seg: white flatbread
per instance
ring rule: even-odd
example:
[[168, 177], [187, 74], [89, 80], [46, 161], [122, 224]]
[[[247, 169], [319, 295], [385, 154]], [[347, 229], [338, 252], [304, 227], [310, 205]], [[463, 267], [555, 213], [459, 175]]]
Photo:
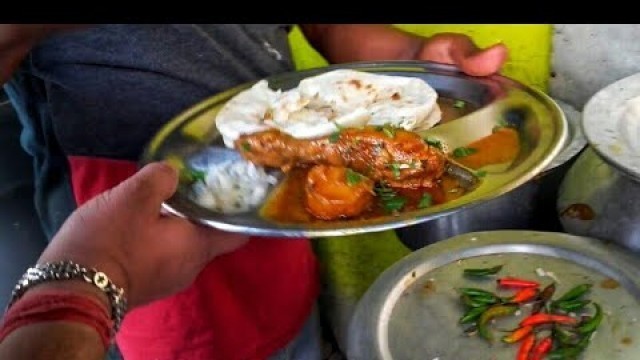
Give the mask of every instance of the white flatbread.
[[436, 102], [438, 93], [420, 78], [398, 76], [382, 75], [345, 69], [332, 71], [302, 80], [297, 88], [282, 92], [269, 89], [265, 81], [259, 82], [250, 89], [239, 94], [227, 103], [219, 113], [216, 119], [216, 124], [225, 141], [226, 146], [232, 147], [235, 139], [241, 134], [254, 133], [270, 128], [276, 128], [297, 138], [305, 139], [325, 136], [345, 127], [360, 127], [366, 125], [383, 125], [388, 124], [411, 131], [431, 128], [440, 121], [441, 112]]

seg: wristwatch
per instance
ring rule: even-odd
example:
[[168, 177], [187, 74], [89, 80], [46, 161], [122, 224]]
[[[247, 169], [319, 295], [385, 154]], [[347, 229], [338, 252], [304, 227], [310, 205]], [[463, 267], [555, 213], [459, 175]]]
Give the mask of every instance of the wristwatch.
[[110, 303], [111, 315], [114, 325], [112, 332], [114, 334], [118, 331], [127, 309], [127, 302], [123, 289], [116, 286], [104, 273], [92, 268], [90, 269], [84, 267], [71, 261], [62, 261], [60, 262], [38, 264], [28, 269], [17, 283], [12, 293], [11, 299], [7, 307], [7, 310], [31, 288], [36, 285], [51, 281], [60, 280], [65, 280], [80, 279], [97, 287], [107, 295]]

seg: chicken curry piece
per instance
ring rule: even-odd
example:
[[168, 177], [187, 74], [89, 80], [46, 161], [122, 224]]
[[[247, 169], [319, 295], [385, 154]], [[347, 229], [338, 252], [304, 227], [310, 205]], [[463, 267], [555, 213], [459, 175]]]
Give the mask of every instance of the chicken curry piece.
[[[418, 134], [397, 128], [368, 126], [363, 128], [348, 128], [329, 136], [315, 139], [297, 139], [276, 129], [240, 136], [234, 143], [244, 158], [258, 165], [279, 168], [288, 174], [287, 179], [274, 192], [262, 210], [263, 216], [281, 222], [298, 223], [344, 219], [368, 219], [400, 212], [414, 210], [450, 201], [464, 195], [466, 191], [454, 177], [444, 173], [447, 156], [438, 147], [427, 144]], [[492, 134], [469, 145], [470, 151], [462, 157], [451, 155], [459, 162], [473, 169], [478, 169], [486, 165], [512, 162], [519, 152], [518, 132], [511, 128], [501, 128]]]

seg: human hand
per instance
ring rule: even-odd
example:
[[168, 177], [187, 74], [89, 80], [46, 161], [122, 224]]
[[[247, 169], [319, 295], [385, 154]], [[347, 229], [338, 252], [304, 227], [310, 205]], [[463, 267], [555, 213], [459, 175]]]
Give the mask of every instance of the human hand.
[[146, 166], [135, 175], [114, 188], [98, 196], [77, 209], [68, 219], [39, 259], [39, 263], [70, 260], [87, 267], [94, 267], [108, 275], [116, 285], [124, 288], [131, 307], [143, 304], [179, 291], [190, 284], [209, 261], [215, 257], [233, 251], [248, 241], [248, 236], [223, 232], [197, 225], [177, 217], [160, 214], [161, 203], [175, 192], [179, 180], [176, 171], [166, 164], [157, 163]]
[[499, 43], [484, 49], [479, 49], [471, 39], [467, 35], [452, 33], [441, 33], [425, 39], [421, 48], [416, 56], [418, 60], [424, 60], [456, 65], [463, 71], [468, 74], [474, 76], [485, 76], [497, 73], [507, 60], [508, 50], [504, 44]]

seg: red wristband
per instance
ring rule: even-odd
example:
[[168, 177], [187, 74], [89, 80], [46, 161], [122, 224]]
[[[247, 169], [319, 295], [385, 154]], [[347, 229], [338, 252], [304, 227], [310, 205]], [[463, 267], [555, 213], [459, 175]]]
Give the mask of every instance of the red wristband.
[[13, 331], [18, 328], [27, 325], [42, 322], [49, 322], [58, 321], [82, 323], [95, 329], [98, 333], [106, 350], [110, 343], [110, 333], [114, 323], [110, 318], [105, 306], [88, 296], [65, 290], [48, 290], [26, 296], [15, 303], [6, 313], [0, 328], [0, 342]]

